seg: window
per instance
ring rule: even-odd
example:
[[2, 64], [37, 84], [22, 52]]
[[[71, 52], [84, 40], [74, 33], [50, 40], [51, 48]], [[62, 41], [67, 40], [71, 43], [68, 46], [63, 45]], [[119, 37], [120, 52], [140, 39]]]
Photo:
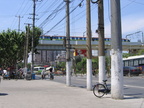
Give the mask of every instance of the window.
[[133, 60], [130, 60], [129, 62], [129, 66], [133, 66]]
[[73, 37], [70, 38], [73, 40], [75, 40], [75, 38]]
[[142, 60], [140, 58], [139, 60], [139, 64], [142, 64]]
[[142, 59], [142, 63], [140, 64], [144, 64], [144, 59]]
[[134, 66], [138, 66], [138, 59], [137, 59], [135, 60], [134, 61]]
[[124, 66], [129, 66], [129, 65], [128, 61], [124, 61]]

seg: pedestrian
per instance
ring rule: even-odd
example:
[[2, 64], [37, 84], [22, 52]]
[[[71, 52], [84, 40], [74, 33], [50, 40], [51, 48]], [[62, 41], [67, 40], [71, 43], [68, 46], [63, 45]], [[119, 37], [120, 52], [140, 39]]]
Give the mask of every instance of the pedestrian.
[[45, 79], [45, 69], [43, 69], [41, 73], [41, 78], [44, 79]]
[[51, 66], [49, 70], [50, 72], [50, 80], [53, 80], [54, 78], [53, 72], [53, 68]]

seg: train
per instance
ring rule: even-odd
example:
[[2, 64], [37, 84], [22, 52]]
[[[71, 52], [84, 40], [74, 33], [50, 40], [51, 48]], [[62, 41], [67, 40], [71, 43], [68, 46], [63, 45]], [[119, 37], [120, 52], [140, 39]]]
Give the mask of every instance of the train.
[[[44, 35], [40, 36], [40, 40], [62, 40], [66, 39], [66, 36], [51, 36], [45, 35], [43, 36]], [[86, 41], [86, 37], [78, 36], [70, 36], [70, 40], [73, 41]], [[100, 39], [97, 37], [92, 37], [92, 41], [97, 41]], [[124, 39], [123, 37], [122, 42], [130, 42], [130, 40], [128, 39]], [[111, 41], [111, 38], [104, 38], [104, 41]]]

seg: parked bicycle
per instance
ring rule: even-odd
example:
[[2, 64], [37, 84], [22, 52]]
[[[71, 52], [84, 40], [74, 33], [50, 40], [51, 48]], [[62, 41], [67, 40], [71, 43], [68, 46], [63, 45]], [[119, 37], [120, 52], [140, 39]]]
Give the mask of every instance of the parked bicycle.
[[96, 97], [100, 98], [104, 96], [106, 94], [107, 96], [108, 92], [109, 94], [111, 90], [109, 89], [106, 83], [107, 80], [103, 80], [104, 84], [99, 83], [95, 85], [94, 85], [93, 89], [93, 93]]

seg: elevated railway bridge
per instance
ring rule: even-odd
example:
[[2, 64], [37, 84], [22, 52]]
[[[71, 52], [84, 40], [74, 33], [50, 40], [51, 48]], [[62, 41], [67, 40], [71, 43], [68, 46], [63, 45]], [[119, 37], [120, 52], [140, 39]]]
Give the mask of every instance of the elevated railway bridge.
[[[36, 47], [39, 52], [54, 51], [65, 51], [66, 49], [66, 47], [64, 45], [64, 37], [60, 37], [60, 40], [59, 38], [58, 40], [59, 37], [54, 37], [52, 40], [51, 37], [47, 37], [46, 39], [41, 38], [39, 41], [39, 45]], [[143, 43], [139, 42], [131, 42], [126, 39], [123, 39], [122, 43], [123, 51], [131, 51], [129, 52], [134, 53], [141, 49], [144, 49], [143, 45], [144, 45]], [[73, 39], [71, 38], [70, 44], [71, 48], [71, 53], [72, 53], [76, 50], [86, 50], [86, 40], [85, 38]], [[105, 47], [106, 55], [110, 55], [111, 46], [111, 42], [110, 38], [106, 38], [105, 41]], [[98, 47], [99, 43], [98, 38], [94, 38], [94, 40], [93, 38], [91, 42], [92, 48], [92, 50], [98, 50]], [[45, 58], [44, 55], [39, 55], [40, 62], [47, 62], [48, 55], [47, 54]], [[80, 39], [82, 40], [79, 40]], [[38, 59], [37, 60], [38, 62]], [[36, 64], [36, 61], [35, 62]]]
[[[50, 51], [57, 50], [61, 50], [59, 51], [63, 50], [67, 50], [66, 49], [64, 45], [62, 40], [39, 40], [39, 44], [36, 48], [39, 50], [52, 50]], [[138, 42], [122, 42], [123, 51], [134, 50], [134, 51], [137, 50], [144, 49], [144, 43]], [[86, 41], [70, 41], [71, 49], [86, 49]], [[98, 48], [99, 42], [97, 41], [93, 41], [91, 42], [92, 46], [92, 50], [98, 50]], [[109, 49], [110, 51], [111, 47], [111, 42], [105, 42], [105, 49]]]

